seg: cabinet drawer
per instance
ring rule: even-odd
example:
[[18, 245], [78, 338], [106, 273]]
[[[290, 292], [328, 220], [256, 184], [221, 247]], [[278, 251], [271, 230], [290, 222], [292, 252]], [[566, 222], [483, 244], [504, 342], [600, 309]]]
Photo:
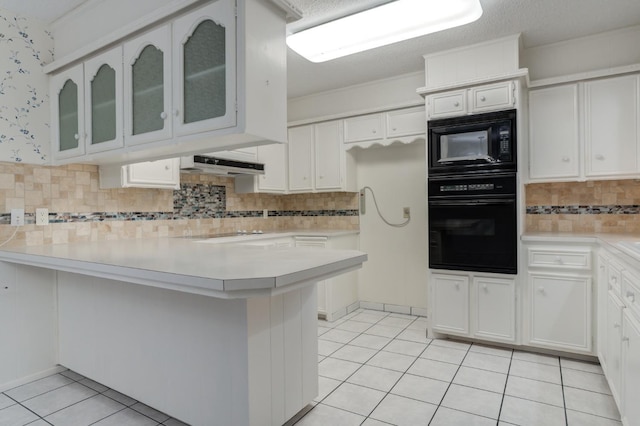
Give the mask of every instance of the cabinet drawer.
[[373, 114], [371, 115], [361, 116], [349, 118], [344, 120], [344, 143], [350, 143], [371, 140], [380, 139], [384, 138], [384, 118], [383, 114]]
[[460, 91], [454, 91], [430, 96], [430, 118], [435, 118], [443, 116], [455, 115], [465, 113], [467, 109], [466, 104], [466, 93], [465, 89]]
[[479, 87], [471, 89], [472, 110], [475, 111], [491, 110], [495, 109], [512, 107], [514, 103], [513, 91], [511, 82]]
[[625, 305], [633, 311], [637, 319], [640, 320], [640, 278], [634, 274], [633, 274], [628, 271], [623, 271], [621, 275], [621, 295]]
[[529, 254], [528, 261], [530, 267], [542, 267], [564, 269], [591, 269], [591, 252], [588, 250], [564, 250], [537, 248], [529, 248], [528, 253]]
[[608, 266], [607, 275], [607, 282], [608, 290], [613, 291], [617, 295], [621, 295], [621, 289], [622, 273], [623, 267], [615, 262], [610, 261]]

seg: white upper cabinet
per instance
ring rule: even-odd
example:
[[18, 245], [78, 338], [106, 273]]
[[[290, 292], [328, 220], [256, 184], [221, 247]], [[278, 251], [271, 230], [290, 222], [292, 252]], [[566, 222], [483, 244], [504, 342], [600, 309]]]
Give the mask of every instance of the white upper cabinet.
[[320, 123], [314, 126], [315, 136], [315, 189], [319, 191], [338, 190], [342, 189], [342, 183], [344, 179], [344, 169], [345, 155], [342, 148], [343, 143], [342, 132], [342, 123], [338, 121]]
[[124, 115], [125, 145], [131, 145], [172, 138], [172, 65], [171, 26], [168, 24], [146, 33], [124, 44]]
[[385, 133], [385, 121], [383, 112], [377, 114], [373, 114], [348, 118], [344, 120], [344, 141], [348, 143], [379, 139], [384, 138]]
[[640, 174], [640, 93], [640, 76], [634, 74], [545, 87], [534, 87], [529, 94], [529, 180], [534, 181], [568, 181], [610, 178], [637, 178]]
[[289, 190], [292, 192], [312, 192], [314, 186], [312, 181], [314, 160], [314, 125], [305, 125], [307, 126], [294, 127], [289, 129], [288, 151], [289, 179]]
[[578, 88], [577, 83], [531, 91], [529, 95], [529, 112], [530, 126], [529, 175], [531, 180], [551, 178], [578, 178], [580, 173], [579, 144], [579, 127]]
[[356, 147], [367, 148], [376, 144], [386, 146], [395, 142], [410, 143], [426, 137], [426, 122], [425, 107], [421, 105], [416, 107], [402, 108], [379, 113], [356, 116], [344, 119], [344, 142], [346, 150]]
[[516, 103], [516, 95], [515, 97], [516, 86], [513, 81], [506, 81], [497, 83], [472, 87], [467, 89], [442, 92], [431, 94], [426, 96], [426, 102], [428, 106], [429, 119], [440, 118], [514, 108]]
[[293, 127], [289, 128], [288, 156], [289, 172], [289, 193], [301, 192], [356, 191], [355, 161], [353, 155], [345, 151], [343, 147], [343, 122], [338, 120]]
[[88, 60], [84, 63], [85, 104], [86, 138], [86, 153], [94, 153], [123, 147], [123, 84], [122, 47], [118, 46], [95, 57]]
[[55, 160], [78, 157], [85, 153], [84, 106], [84, 69], [82, 63], [54, 76], [50, 80], [51, 118], [53, 152]]
[[[233, 149], [250, 144], [263, 145], [286, 142], [286, 71], [285, 14], [269, 0], [236, 1], [232, 0], [209, 1], [182, 14], [177, 4], [173, 17], [158, 18], [158, 26], [142, 18], [140, 28], [150, 28], [141, 33], [131, 29], [129, 35], [113, 34], [117, 47], [104, 51], [105, 45], [95, 45], [95, 55], [84, 54], [77, 59], [84, 74], [80, 79], [72, 72], [76, 67], [55, 73], [69, 63], [48, 65], [49, 72], [53, 72], [51, 93], [53, 99], [59, 99], [54, 108], [52, 136], [55, 164], [77, 161], [106, 165], [140, 162], [162, 158]], [[74, 113], [72, 85], [63, 91], [69, 75], [83, 97], [77, 108], [85, 108], [80, 114]], [[77, 114], [83, 120], [76, 125], [71, 122]], [[78, 146], [68, 137], [77, 135]]]
[[219, 0], [173, 21], [173, 39], [177, 82], [174, 86], [174, 100], [175, 131], [178, 135], [182, 135], [235, 126], [236, 122], [235, 102], [236, 98], [236, 33], [235, 2], [231, 0]]
[[419, 107], [415, 107], [390, 111], [385, 114], [386, 120], [386, 133], [387, 137], [392, 139], [409, 136], [426, 136], [426, 118], [424, 105]]
[[180, 158], [168, 159], [137, 163], [124, 166], [99, 166], [99, 180], [100, 188], [135, 188], [180, 189]]
[[638, 173], [638, 126], [639, 116], [638, 75], [633, 75], [591, 81], [584, 83], [585, 115], [584, 119], [586, 168], [585, 173], [587, 177], [595, 177], [617, 175], [630, 175]]
[[265, 165], [265, 173], [257, 176], [249, 175], [235, 176], [235, 193], [268, 193], [283, 194], [288, 192], [288, 183], [287, 144], [270, 144], [256, 147], [257, 157], [253, 160], [251, 160]]

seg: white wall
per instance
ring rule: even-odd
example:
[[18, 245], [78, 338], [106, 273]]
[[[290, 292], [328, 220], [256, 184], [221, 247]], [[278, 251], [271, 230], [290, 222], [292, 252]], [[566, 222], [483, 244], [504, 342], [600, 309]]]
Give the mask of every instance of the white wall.
[[327, 118], [358, 114], [404, 106], [422, 104], [424, 99], [415, 92], [417, 88], [424, 86], [424, 71], [406, 74], [391, 78], [361, 84], [302, 97], [289, 99], [288, 104], [288, 122], [293, 122], [311, 119], [320, 117]]
[[521, 66], [529, 68], [530, 80], [535, 80], [572, 74], [640, 63], [640, 26], [635, 26], [622, 29], [566, 41], [537, 47], [524, 50], [521, 59]]
[[360, 249], [368, 254], [368, 260], [359, 272], [359, 299], [365, 301], [423, 308], [427, 308], [427, 287], [426, 283], [428, 266], [427, 251], [426, 180], [425, 142], [417, 142], [409, 145], [397, 145], [359, 150], [356, 155], [358, 167], [358, 183], [360, 187], [369, 186], [373, 189], [382, 214], [389, 222], [401, 224], [404, 220], [402, 214], [402, 207], [410, 207], [411, 221], [406, 227], [396, 228], [385, 225], [376, 212], [371, 191], [366, 191], [366, 213], [360, 216]]

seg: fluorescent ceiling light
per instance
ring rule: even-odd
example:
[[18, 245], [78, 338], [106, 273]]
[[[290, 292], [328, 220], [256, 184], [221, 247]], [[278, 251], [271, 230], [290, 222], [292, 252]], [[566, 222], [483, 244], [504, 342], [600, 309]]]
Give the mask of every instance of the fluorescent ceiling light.
[[473, 22], [482, 16], [482, 9], [479, 0], [396, 0], [371, 9], [292, 34], [287, 37], [287, 45], [299, 54], [313, 62], [322, 62], [382, 46]]

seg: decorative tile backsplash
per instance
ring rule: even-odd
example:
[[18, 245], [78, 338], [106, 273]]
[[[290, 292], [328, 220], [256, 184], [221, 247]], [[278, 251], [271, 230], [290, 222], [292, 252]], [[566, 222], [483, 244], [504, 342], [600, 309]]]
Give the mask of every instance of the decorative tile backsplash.
[[53, 38], [43, 23], [15, 15], [1, 8], [0, 11], [0, 157], [6, 161], [43, 164], [49, 161], [50, 146], [48, 76], [43, 72], [42, 67], [53, 60]]
[[[235, 194], [233, 178], [208, 175], [181, 175], [181, 190], [143, 189], [99, 189], [98, 166], [74, 164], [57, 167], [40, 166], [0, 162], [0, 245], [17, 229], [9, 225], [11, 208], [25, 208], [25, 226], [20, 228], [11, 245], [25, 244], [34, 245], [75, 241], [92, 241], [131, 238], [147, 238], [161, 236], [201, 235], [234, 232], [240, 229], [271, 231], [301, 229], [359, 229], [358, 198], [357, 193], [333, 193], [282, 195], [262, 194]], [[34, 212], [39, 206], [50, 210], [50, 226], [36, 226]], [[268, 217], [263, 217], [265, 209]]]
[[636, 180], [611, 180], [609, 181], [571, 182], [557, 183], [533, 184], [526, 185], [526, 232], [565, 232], [588, 233], [598, 232], [609, 233], [640, 233], [640, 182]]

